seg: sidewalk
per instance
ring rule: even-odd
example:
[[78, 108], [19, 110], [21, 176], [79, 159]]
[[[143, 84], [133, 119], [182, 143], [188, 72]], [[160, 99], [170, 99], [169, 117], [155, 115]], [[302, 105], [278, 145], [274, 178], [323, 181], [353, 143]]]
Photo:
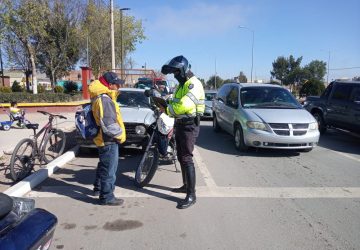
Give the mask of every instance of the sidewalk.
[[[12, 127], [9, 131], [0, 130], [0, 192], [2, 192], [12, 185], [12, 181], [9, 177], [9, 172], [8, 167], [10, 160], [12, 151], [16, 145], [21, 139], [29, 137], [33, 135], [33, 130], [27, 129], [18, 128], [15, 122]], [[75, 113], [61, 112], [55, 114], [60, 114], [68, 118], [66, 120], [62, 119], [58, 119], [53, 123], [56, 127], [63, 130], [67, 136], [67, 148], [74, 146], [74, 141], [68, 139], [73, 137], [75, 128]], [[48, 116], [44, 115], [40, 113], [27, 113], [26, 118], [32, 123], [39, 123], [39, 130], [46, 124], [48, 120]], [[0, 114], [0, 121], [4, 121], [9, 120], [8, 116], [4, 114]]]

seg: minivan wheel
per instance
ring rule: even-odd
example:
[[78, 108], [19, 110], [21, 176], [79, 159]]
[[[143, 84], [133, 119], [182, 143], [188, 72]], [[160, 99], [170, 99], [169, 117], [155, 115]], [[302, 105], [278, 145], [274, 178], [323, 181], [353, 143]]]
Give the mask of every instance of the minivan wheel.
[[235, 148], [240, 151], [244, 152], [248, 150], [248, 146], [245, 144], [244, 139], [243, 133], [242, 129], [240, 125], [236, 125], [234, 133], [234, 138]]
[[214, 113], [213, 118], [213, 130], [216, 132], [220, 132], [221, 130], [221, 129], [218, 123], [216, 115]]
[[320, 112], [316, 112], [312, 114], [318, 123], [319, 130], [320, 134], [324, 134], [325, 133], [327, 129], [322, 115]]

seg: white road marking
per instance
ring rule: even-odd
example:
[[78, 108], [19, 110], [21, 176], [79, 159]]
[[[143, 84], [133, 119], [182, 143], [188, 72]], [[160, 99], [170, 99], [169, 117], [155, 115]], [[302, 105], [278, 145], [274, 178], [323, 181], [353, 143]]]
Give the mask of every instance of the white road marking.
[[337, 151], [330, 150], [333, 152], [343, 156], [350, 159], [360, 162], [360, 159], [353, 156], [349, 154]]
[[[222, 198], [267, 198], [276, 199], [309, 198], [360, 198], [360, 187], [218, 187], [210, 190], [207, 186], [196, 187], [196, 193], [197, 197]], [[92, 187], [88, 186], [89, 192], [87, 194], [74, 190], [73, 187], [63, 186], [43, 186], [41, 191], [33, 191], [27, 194], [27, 197], [51, 198], [60, 197], [84, 198], [90, 196]], [[175, 194], [170, 191], [157, 188], [152, 188], [148, 187], [137, 190], [132, 186], [128, 188], [116, 187], [114, 194], [118, 197], [128, 198], [163, 197], [169, 196], [174, 197], [184, 197], [186, 194]]]
[[196, 147], [195, 147], [193, 152], [195, 163], [196, 161], [196, 165], [201, 173], [205, 183], [211, 192], [216, 193], [216, 189], [217, 187], [216, 182], [215, 182], [206, 166], [204, 161], [201, 156]]

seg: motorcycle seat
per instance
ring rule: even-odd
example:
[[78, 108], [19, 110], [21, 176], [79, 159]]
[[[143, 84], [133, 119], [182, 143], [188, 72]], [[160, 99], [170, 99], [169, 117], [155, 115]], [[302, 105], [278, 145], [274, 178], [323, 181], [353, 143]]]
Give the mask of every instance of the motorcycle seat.
[[13, 200], [8, 195], [1, 193], [0, 194], [0, 219], [4, 218], [6, 215], [10, 213], [13, 207]]

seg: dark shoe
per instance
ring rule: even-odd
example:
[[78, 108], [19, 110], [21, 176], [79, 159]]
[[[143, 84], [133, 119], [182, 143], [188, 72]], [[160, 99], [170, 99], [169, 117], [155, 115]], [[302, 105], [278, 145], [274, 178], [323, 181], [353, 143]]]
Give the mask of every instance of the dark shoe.
[[115, 198], [113, 200], [109, 201], [100, 201], [100, 205], [116, 206], [119, 206], [123, 204], [124, 202], [124, 200], [123, 199]]
[[184, 200], [178, 202], [177, 208], [180, 209], [184, 209], [188, 208], [196, 203], [196, 198], [195, 194], [188, 194]]
[[100, 196], [100, 191], [98, 190], [94, 190], [93, 192], [93, 196], [98, 197]]
[[184, 185], [182, 186], [181, 187], [172, 189], [171, 192], [178, 193], [186, 193], [186, 186]]

